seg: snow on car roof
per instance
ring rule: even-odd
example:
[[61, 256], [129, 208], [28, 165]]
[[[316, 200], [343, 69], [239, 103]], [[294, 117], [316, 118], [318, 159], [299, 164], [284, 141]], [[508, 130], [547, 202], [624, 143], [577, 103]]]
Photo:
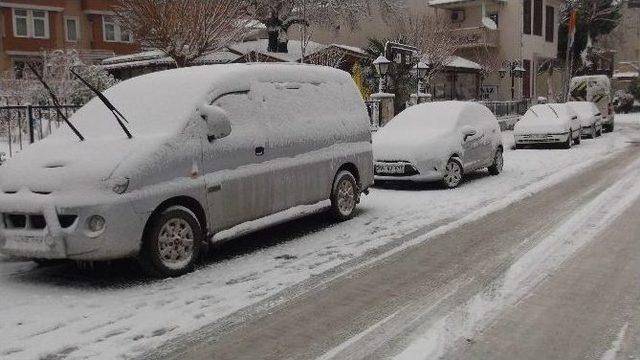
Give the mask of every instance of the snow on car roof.
[[599, 112], [599, 111], [597, 107], [593, 102], [583, 101], [573, 101], [571, 102], [567, 102], [567, 105], [571, 107], [571, 109], [583, 116], [588, 115], [586, 116], [590, 116], [594, 115]]
[[[121, 82], [103, 93], [129, 121], [128, 125], [134, 137], [155, 134], [167, 134], [178, 130], [199, 105], [209, 102], [219, 95], [230, 92], [249, 90], [252, 82], [285, 82], [304, 81], [318, 83], [331, 81], [343, 83], [351, 80], [347, 73], [327, 67], [297, 64], [231, 64], [200, 66], [168, 70], [140, 76]], [[112, 136], [124, 136], [111, 113], [99, 99], [94, 98], [74, 114], [71, 120], [86, 138]], [[69, 129], [58, 132], [55, 136], [73, 136]]]

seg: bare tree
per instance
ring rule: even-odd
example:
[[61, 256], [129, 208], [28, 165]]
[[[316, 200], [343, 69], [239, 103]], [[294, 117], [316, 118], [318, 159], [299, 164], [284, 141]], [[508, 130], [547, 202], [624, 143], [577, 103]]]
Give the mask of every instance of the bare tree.
[[403, 0], [320, 0], [316, 1], [302, 0], [244, 0], [248, 7], [251, 16], [266, 26], [269, 37], [268, 52], [287, 52], [288, 37], [287, 33], [291, 26], [297, 24], [307, 27], [312, 24], [327, 28], [333, 28], [340, 24], [346, 24], [355, 28], [363, 18], [370, 16], [373, 1], [379, 7], [382, 14], [392, 14], [402, 7]]
[[158, 49], [163, 51], [174, 60], [178, 67], [190, 66], [199, 56], [216, 51], [224, 47], [230, 42], [236, 40], [248, 31], [249, 20], [246, 1], [239, 0], [118, 0], [115, 9], [118, 19], [125, 28], [129, 30], [135, 39], [144, 46]]
[[399, 17], [394, 26], [394, 35], [397, 39], [401, 39], [408, 44], [418, 48], [421, 52], [421, 59], [430, 66], [427, 74], [427, 80], [431, 78], [450, 62], [452, 57], [460, 44], [460, 39], [452, 35], [452, 25], [447, 17], [439, 16], [432, 12], [427, 12], [416, 16]]

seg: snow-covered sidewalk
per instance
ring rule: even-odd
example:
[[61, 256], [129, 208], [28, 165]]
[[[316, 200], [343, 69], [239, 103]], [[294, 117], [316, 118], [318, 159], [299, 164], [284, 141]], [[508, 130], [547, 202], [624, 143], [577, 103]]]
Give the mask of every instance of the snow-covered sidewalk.
[[[336, 224], [325, 222], [320, 215], [281, 225], [276, 230], [247, 235], [225, 247], [226, 255], [181, 278], [149, 282], [134, 275], [122, 275], [124, 271], [121, 265], [114, 271], [117, 275], [75, 274], [70, 267], [37, 268], [34, 263], [10, 261], [0, 258], [0, 331], [0, 357], [8, 359], [29, 359], [63, 354], [71, 358], [97, 357], [102, 358], [132, 357], [153, 348], [174, 337], [197, 329], [205, 325], [356, 258], [372, 256], [372, 252], [426, 226], [462, 217], [472, 211], [502, 199], [507, 195], [532, 185], [539, 187], [549, 181], [550, 175], [571, 173], [625, 147], [631, 138], [640, 138], [640, 113], [617, 117], [617, 131], [596, 140], [585, 139], [581, 145], [569, 150], [522, 150], [505, 152], [505, 172], [495, 178], [482, 171], [472, 175], [472, 179], [456, 190], [442, 190], [434, 186], [407, 186], [372, 190], [369, 196], [364, 197], [357, 218], [344, 223]], [[513, 141], [509, 132], [503, 134], [507, 148]], [[235, 233], [252, 228], [253, 224], [236, 229]], [[314, 212], [318, 207], [309, 207], [301, 212]], [[256, 244], [257, 239], [265, 245]]]

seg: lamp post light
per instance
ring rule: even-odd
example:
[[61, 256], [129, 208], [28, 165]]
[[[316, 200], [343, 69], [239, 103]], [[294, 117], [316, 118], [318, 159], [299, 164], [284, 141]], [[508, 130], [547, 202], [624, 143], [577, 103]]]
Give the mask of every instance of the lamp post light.
[[381, 55], [374, 60], [373, 64], [378, 74], [380, 79], [379, 84], [379, 93], [383, 93], [385, 89], [385, 85], [386, 77], [388, 73], [391, 62], [385, 56]]
[[417, 86], [416, 91], [416, 95], [419, 97], [421, 87], [421, 83], [425, 78], [427, 74], [430, 67], [426, 64], [421, 61], [419, 61], [416, 65], [415, 69]]
[[522, 78], [526, 72], [526, 68], [525, 70], [517, 59], [512, 61], [505, 62], [505, 67], [498, 70], [500, 78], [504, 78], [508, 72], [511, 78], [511, 101], [515, 100], [515, 78]]

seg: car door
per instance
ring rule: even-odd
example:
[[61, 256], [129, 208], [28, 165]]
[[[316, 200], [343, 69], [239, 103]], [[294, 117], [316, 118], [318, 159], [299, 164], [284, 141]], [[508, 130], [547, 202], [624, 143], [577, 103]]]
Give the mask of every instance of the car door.
[[[459, 132], [462, 143], [463, 152], [462, 157], [463, 167], [465, 171], [474, 170], [477, 166], [481, 159], [482, 147], [482, 143], [485, 139], [485, 132], [482, 126], [480, 126], [470, 117], [465, 116], [459, 122], [457, 131]], [[470, 128], [474, 129], [476, 133], [473, 135], [464, 135], [464, 128]]]
[[268, 170], [264, 157], [265, 149], [268, 143], [265, 128], [259, 115], [259, 104], [254, 100], [250, 98], [248, 91], [224, 94], [213, 101], [213, 105], [218, 106], [226, 112], [231, 124], [231, 133], [226, 137], [209, 141], [205, 136], [203, 148], [203, 162], [205, 169], [205, 181], [207, 188], [207, 200], [212, 223], [211, 227], [215, 230], [225, 229], [245, 221], [256, 219], [265, 215], [269, 212], [271, 192], [271, 187], [264, 184], [263, 180]]

